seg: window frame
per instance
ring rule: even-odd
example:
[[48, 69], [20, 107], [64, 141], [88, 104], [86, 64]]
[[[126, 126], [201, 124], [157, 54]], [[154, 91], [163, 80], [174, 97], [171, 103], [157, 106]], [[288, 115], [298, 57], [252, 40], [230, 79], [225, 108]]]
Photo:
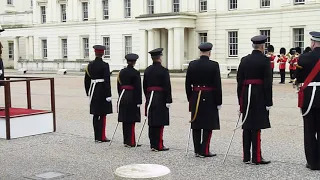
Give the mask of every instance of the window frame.
[[131, 18], [131, 0], [124, 0], [124, 14], [125, 12], [124, 17], [127, 18]]
[[110, 36], [103, 36], [102, 39], [103, 37], [102, 42], [103, 40], [102, 44], [106, 47], [106, 50], [104, 52], [104, 58], [109, 59], [111, 59], [111, 47], [110, 49], [111, 45], [111, 41]]
[[269, 29], [259, 29], [259, 34], [262, 35], [266, 35], [267, 37], [267, 41], [265, 43], [265, 55], [268, 51], [268, 46], [271, 45], [271, 30]]
[[41, 39], [41, 50], [42, 54], [41, 54], [43, 59], [47, 59], [48, 57], [48, 44], [47, 39]]
[[102, 4], [103, 12], [102, 11], [103, 15], [103, 20], [108, 20], [109, 18], [109, 0], [102, 0]]
[[[89, 59], [90, 55], [90, 51], [89, 48], [90, 44], [90, 40], [89, 37], [82, 37], [82, 53], [83, 51], [82, 56], [84, 59]], [[87, 42], [84, 41], [87, 40]]]
[[230, 11], [239, 9], [238, 8], [238, 0], [228, 0], [228, 10]]
[[[14, 60], [14, 42], [12, 41], [8, 41], [8, 59], [10, 60]], [[11, 53], [9, 52], [12, 51]], [[11, 46], [12, 44], [12, 48]]]
[[[61, 22], [66, 22], [67, 20], [67, 4], [60, 4], [60, 10], [61, 18]], [[64, 6], [65, 9], [63, 9]]]
[[[293, 28], [292, 29], [292, 41], [293, 39], [292, 43], [294, 48], [297, 47], [301, 47], [299, 48], [304, 49], [305, 43], [305, 28], [303, 27], [295, 27]], [[302, 30], [302, 32], [297, 32], [300, 34], [296, 34], [295, 30], [296, 31], [300, 31], [298, 30]], [[296, 40], [296, 39], [298, 35], [298, 40]], [[302, 40], [300, 39], [301, 37], [302, 35]]]
[[172, 0], [172, 9], [173, 7], [172, 11], [177, 13], [180, 12], [180, 0]]
[[206, 0], [199, 0], [199, 12], [207, 12], [208, 10], [208, 1]]
[[[61, 41], [61, 55], [63, 59], [67, 59], [68, 57], [68, 39], [66, 38], [62, 38]], [[67, 46], [64, 46], [64, 41], [66, 41], [65, 44]]]
[[82, 2], [81, 6], [82, 4], [82, 21], [88, 21], [89, 19], [89, 3], [87, 2]]
[[41, 24], [45, 24], [46, 22], [46, 6], [40, 6], [40, 10], [41, 20]]
[[[231, 30], [227, 31], [228, 35], [228, 57], [234, 58], [232, 57], [238, 57], [239, 55], [239, 47], [238, 42], [239, 44], [239, 31], [237, 30]], [[231, 33], [235, 33], [236, 37], [231, 37]], [[231, 42], [231, 38], [235, 39], [236, 42]], [[233, 47], [232, 49], [231, 45], [235, 45], [234, 49]], [[230, 52], [234, 52], [236, 54], [234, 54]]]
[[[130, 53], [132, 53], [132, 47], [133, 49], [132, 42], [132, 38], [133, 40], [132, 35], [124, 35], [124, 55], [126, 55]], [[127, 40], [127, 38], [130, 38], [130, 43], [128, 47], [127, 44], [128, 46]]]

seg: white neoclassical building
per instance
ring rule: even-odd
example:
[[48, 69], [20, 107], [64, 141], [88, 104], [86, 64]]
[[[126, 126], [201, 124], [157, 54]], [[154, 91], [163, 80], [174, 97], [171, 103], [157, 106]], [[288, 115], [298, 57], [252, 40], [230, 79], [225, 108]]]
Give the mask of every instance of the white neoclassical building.
[[152, 63], [147, 51], [159, 47], [164, 48], [163, 65], [172, 70], [181, 69], [188, 61], [198, 57], [198, 44], [208, 41], [214, 44], [212, 58], [222, 64], [228, 64], [237, 65], [242, 57], [251, 52], [251, 45], [250, 38], [255, 35], [264, 34], [269, 37], [268, 42], [272, 44], [278, 52], [281, 47], [289, 48], [299, 46], [305, 49], [310, 43], [309, 32], [315, 30], [320, 31], [320, 0], [0, 0], [0, 24], [7, 30], [0, 35], [0, 40], [4, 46], [2, 57], [6, 66], [13, 66], [17, 69], [22, 67], [31, 70], [55, 70], [63, 68], [74, 70], [80, 70], [83, 65], [94, 59], [93, 44], [103, 44], [108, 48], [103, 59], [113, 66], [121, 66], [124, 62], [124, 56], [131, 52], [139, 54], [139, 69], [144, 69]]

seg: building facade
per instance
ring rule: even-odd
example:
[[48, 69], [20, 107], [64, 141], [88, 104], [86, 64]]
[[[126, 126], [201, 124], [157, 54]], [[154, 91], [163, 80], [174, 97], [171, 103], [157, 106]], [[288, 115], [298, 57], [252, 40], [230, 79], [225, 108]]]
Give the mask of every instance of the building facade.
[[317, 18], [320, 14], [320, 0], [185, 0], [30, 0], [2, 0], [0, 6], [0, 24], [7, 30], [0, 35], [0, 40], [4, 47], [2, 57], [6, 66], [12, 66], [16, 69], [21, 67], [31, 70], [55, 70], [63, 68], [74, 70], [80, 70], [83, 65], [94, 59], [93, 45], [98, 44], [106, 45], [107, 49], [105, 53], [104, 60], [113, 66], [120, 66], [125, 63], [124, 56], [130, 52], [140, 54], [138, 68], [143, 70], [152, 63], [147, 51], [160, 47], [164, 48], [163, 65], [172, 70], [179, 70], [190, 60], [196, 59], [199, 55], [197, 45], [203, 42], [209, 42], [213, 43], [212, 59], [222, 64], [231, 64], [236, 66], [242, 57], [252, 52], [250, 37], [263, 33], [268, 36], [268, 44], [273, 44], [277, 53], [282, 46], [288, 50], [297, 46], [304, 48], [310, 45], [309, 31], [320, 30], [320, 22]]

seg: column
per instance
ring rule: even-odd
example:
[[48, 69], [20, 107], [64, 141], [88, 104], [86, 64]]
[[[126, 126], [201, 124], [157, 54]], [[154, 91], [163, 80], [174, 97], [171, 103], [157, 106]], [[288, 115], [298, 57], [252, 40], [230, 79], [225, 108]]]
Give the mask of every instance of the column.
[[173, 65], [174, 53], [173, 54], [174, 50], [174, 32], [173, 28], [169, 28], [171, 29], [168, 29], [168, 53], [167, 66], [169, 70], [173, 69]]
[[25, 57], [26, 60], [29, 60], [29, 53], [30, 55], [29, 48], [29, 37], [27, 37], [29, 36], [25, 37], [25, 46], [26, 50]]
[[184, 28], [182, 27], [176, 27], [178, 28], [174, 28], [174, 56], [173, 69], [177, 70], [182, 68], [182, 63], [184, 60]]
[[18, 62], [20, 54], [19, 51], [19, 40], [20, 36], [19, 38], [18, 36], [14, 38], [14, 69], [17, 69], [18, 67]]
[[147, 33], [145, 29], [140, 29], [140, 46], [139, 63], [139, 69], [146, 69], [148, 65], [148, 40]]
[[168, 51], [168, 42], [167, 33], [166, 29], [161, 29], [161, 47], [164, 48], [162, 60], [162, 65], [165, 67], [167, 67]]
[[189, 48], [188, 52], [189, 52], [188, 60], [196, 59], [198, 57], [196, 53], [198, 51], [196, 39], [196, 33], [195, 28], [190, 28], [188, 32], [189, 32], [189, 38], [188, 36], [189, 41], [188, 50]]
[[[149, 29], [151, 30], [148, 30], [148, 52], [154, 49], [154, 33], [153, 29]], [[148, 65], [151, 65], [152, 63], [152, 59], [150, 58], [148, 58]]]
[[33, 36], [29, 36], [29, 60], [32, 61], [34, 60], [34, 41]]
[[155, 29], [154, 32], [154, 48], [160, 48], [161, 46], [161, 42], [159, 41], [161, 41], [160, 37], [161, 39], [161, 33], [160, 29]]

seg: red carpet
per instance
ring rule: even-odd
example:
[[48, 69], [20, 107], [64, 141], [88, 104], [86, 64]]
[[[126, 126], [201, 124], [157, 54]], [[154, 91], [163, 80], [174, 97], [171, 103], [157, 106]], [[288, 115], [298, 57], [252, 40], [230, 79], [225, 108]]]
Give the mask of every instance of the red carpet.
[[[47, 113], [51, 111], [41, 110], [30, 109], [18, 108], [10, 108], [9, 111], [10, 117], [25, 116], [38, 114]], [[5, 110], [1, 110], [0, 113], [0, 118], [5, 118]], [[0, 109], [4, 109], [3, 107]]]

